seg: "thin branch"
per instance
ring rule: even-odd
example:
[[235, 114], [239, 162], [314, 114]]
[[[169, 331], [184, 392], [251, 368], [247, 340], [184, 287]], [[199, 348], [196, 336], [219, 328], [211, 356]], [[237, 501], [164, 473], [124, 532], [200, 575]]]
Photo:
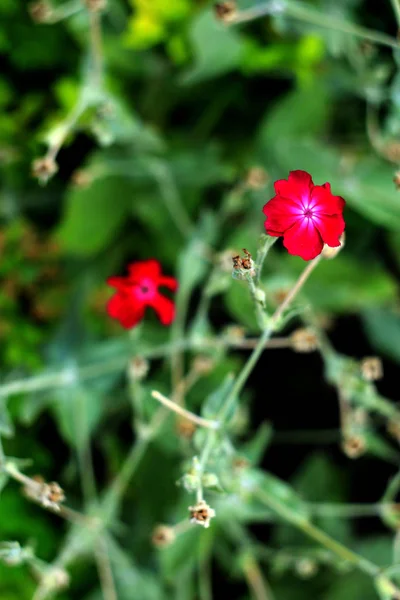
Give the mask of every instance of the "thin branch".
[[210, 429], [216, 430], [220, 427], [220, 423], [217, 421], [208, 420], [198, 416], [188, 410], [183, 408], [179, 405], [166, 397], [159, 392], [154, 389], [151, 393], [152, 397], [171, 410], [200, 426]]
[[104, 537], [100, 537], [94, 547], [96, 562], [104, 600], [118, 600], [118, 598], [113, 576], [110, 560], [107, 547], [107, 543]]

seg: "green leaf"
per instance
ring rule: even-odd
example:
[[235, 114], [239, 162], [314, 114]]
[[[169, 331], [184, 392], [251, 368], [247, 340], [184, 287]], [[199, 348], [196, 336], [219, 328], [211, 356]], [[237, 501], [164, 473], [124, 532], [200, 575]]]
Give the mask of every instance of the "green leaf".
[[368, 336], [377, 351], [382, 353], [397, 361], [400, 361], [400, 316], [390, 310], [381, 308], [371, 308], [362, 312], [362, 316], [365, 329]]
[[[220, 386], [206, 398], [203, 404], [201, 413], [204, 418], [212, 420], [218, 418], [221, 410], [224, 407], [225, 401], [233, 386], [234, 382], [234, 378], [232, 374], [228, 374]], [[236, 406], [233, 406], [229, 415], [227, 415], [227, 421], [231, 418]]]
[[56, 235], [65, 250], [73, 254], [85, 256], [94, 254], [105, 248], [116, 234], [129, 210], [133, 189], [131, 184], [125, 180], [117, 177], [109, 177], [94, 181], [90, 187], [83, 189], [75, 189], [70, 191], [67, 196], [63, 219]]
[[197, 17], [193, 22], [191, 30], [189, 35], [192, 43], [195, 60], [195, 65], [182, 79], [182, 83], [189, 85], [197, 84], [207, 79], [220, 76], [237, 68], [241, 60], [242, 46], [240, 35], [234, 30], [229, 28], [217, 21], [210, 10], [206, 10]]

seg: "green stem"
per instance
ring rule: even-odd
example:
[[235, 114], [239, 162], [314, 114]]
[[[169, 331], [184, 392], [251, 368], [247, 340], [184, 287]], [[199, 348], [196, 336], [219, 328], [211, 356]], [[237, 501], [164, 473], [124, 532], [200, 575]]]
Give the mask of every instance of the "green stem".
[[336, 18], [331, 15], [325, 15], [303, 5], [286, 1], [284, 4], [284, 13], [288, 15], [308, 23], [337, 31], [367, 40], [371, 42], [391, 47], [391, 48], [399, 49], [399, 43], [393, 38], [385, 34], [356, 25], [347, 22]]
[[257, 490], [255, 496], [263, 503], [286, 521], [299, 529], [306, 535], [314, 540], [344, 560], [352, 564], [374, 578], [380, 574], [380, 568], [368, 560], [360, 556], [342, 544], [331, 537], [304, 518], [300, 518], [295, 514], [284, 504], [278, 501], [263, 490]]
[[400, 27], [400, 0], [391, 0], [392, 7], [395, 14], [398, 26]]
[[[373, 30], [338, 19], [330, 15], [325, 15], [317, 12], [311, 8], [297, 3], [293, 3], [286, 0], [281, 0], [279, 3], [269, 2], [256, 8], [241, 12], [234, 23], [239, 23], [249, 21], [272, 14], [283, 14], [317, 26], [337, 31], [363, 39], [367, 40], [374, 43], [398, 49], [400, 46], [396, 39], [383, 33], [377, 32]], [[395, 7], [396, 0], [392, 0], [393, 7]]]

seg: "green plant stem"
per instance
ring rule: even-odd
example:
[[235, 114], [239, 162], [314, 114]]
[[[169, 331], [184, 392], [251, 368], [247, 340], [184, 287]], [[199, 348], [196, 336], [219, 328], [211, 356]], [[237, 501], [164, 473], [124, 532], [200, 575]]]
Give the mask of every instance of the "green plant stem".
[[[48, 373], [10, 382], [0, 385], [0, 399], [20, 394], [37, 392], [67, 386], [78, 381], [83, 381], [124, 370], [129, 360], [128, 355], [118, 358], [100, 361], [96, 363], [79, 367], [75, 370], [70, 368], [63, 369], [52, 373]], [[181, 351], [194, 350], [200, 351], [215, 348], [221, 345], [237, 348], [254, 348], [258, 342], [258, 338], [233, 341], [215, 337], [200, 341], [184, 338], [159, 346], [151, 350], [142, 352], [139, 356], [149, 359], [156, 359], [169, 356], [177, 350]], [[285, 348], [289, 346], [289, 338], [275, 338], [265, 345], [266, 348]]]
[[67, 2], [62, 5], [52, 9], [51, 16], [45, 23], [54, 24], [63, 20], [67, 19], [72, 16], [82, 11], [84, 7], [82, 1], [83, 0], [72, 0], [71, 2]]
[[164, 408], [160, 408], [155, 414], [151, 422], [145, 435], [143, 434], [136, 443], [134, 443], [117, 476], [109, 488], [106, 492], [101, 505], [101, 516], [105, 523], [109, 523], [115, 516], [119, 503], [127, 488], [133, 475], [138, 467], [151, 441], [157, 433], [168, 414]]
[[101, 13], [98, 11], [89, 11], [90, 29], [90, 36], [92, 59], [92, 69], [91, 78], [94, 86], [99, 89], [101, 88], [103, 69], [103, 53], [102, 42], [101, 19]]
[[262, 573], [260, 566], [255, 558], [254, 554], [248, 554], [243, 561], [243, 571], [249, 586], [252, 591], [255, 600], [274, 600], [273, 594]]
[[380, 568], [368, 560], [365, 559], [332, 538], [307, 520], [295, 514], [284, 504], [279, 501], [263, 490], [257, 490], [254, 495], [269, 508], [286, 521], [299, 529], [307, 536], [313, 539], [342, 559], [352, 564], [370, 576], [375, 577], [380, 573]]
[[110, 560], [108, 552], [107, 542], [104, 537], [100, 537], [97, 544], [95, 546], [95, 554], [98, 572], [104, 600], [118, 600], [118, 598], [113, 576]]
[[398, 26], [400, 27], [400, 1], [398, 0], [391, 0], [392, 7], [395, 14]]
[[[257, 6], [256, 8], [241, 12], [232, 24], [249, 21], [272, 14], [283, 14], [297, 19], [313, 25], [337, 31], [363, 39], [367, 40], [374, 43], [398, 49], [400, 46], [397, 40], [383, 33], [377, 32], [373, 30], [338, 19], [330, 15], [325, 15], [316, 11], [309, 7], [285, 0], [281, 0], [278, 2], [269, 2], [264, 5]], [[393, 5], [397, 0], [392, 0]]]

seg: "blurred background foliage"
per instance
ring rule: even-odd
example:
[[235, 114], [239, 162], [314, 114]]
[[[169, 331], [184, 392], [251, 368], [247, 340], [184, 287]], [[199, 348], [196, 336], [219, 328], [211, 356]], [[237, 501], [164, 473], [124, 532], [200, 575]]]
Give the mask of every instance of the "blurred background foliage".
[[[0, 47], [4, 63], [0, 78], [0, 279], [0, 349], [2, 384], [35, 374], [61, 373], [53, 385], [0, 399], [0, 428], [7, 455], [29, 460], [27, 468], [63, 484], [71, 507], [82, 505], [78, 463], [91, 440], [96, 479], [101, 490], [113, 480], [130, 448], [132, 392], [123, 375], [128, 360], [168, 341], [170, 334], [151, 315], [130, 336], [106, 316], [106, 276], [123, 272], [127, 261], [154, 257], [182, 283], [177, 305], [182, 315], [171, 334], [177, 340], [186, 321], [192, 337], [213, 333], [221, 338], [225, 327], [235, 322], [252, 335], [258, 331], [247, 287], [231, 278], [225, 259], [245, 246], [254, 254], [263, 225], [262, 205], [273, 195], [273, 182], [294, 169], [308, 170], [319, 185], [327, 181], [346, 199], [346, 248], [335, 260], [322, 262], [306, 286], [305, 299], [343, 354], [382, 354], [389, 377], [379, 390], [397, 403], [400, 350], [399, 300], [400, 246], [400, 91], [397, 1], [343, 0], [238, 1], [239, 10], [250, 11], [266, 7], [271, 14], [232, 26], [216, 18], [212, 3], [199, 0], [109, 0], [101, 17], [102, 43], [93, 57], [96, 40], [90, 33], [90, 16], [80, 0], [53, 2], [55, 23], [41, 23], [25, 0], [0, 1]], [[178, 537], [173, 546], [157, 552], [150, 544], [151, 531], [158, 522], [176, 523], [185, 517], [191, 498], [175, 484], [182, 474], [182, 464], [202, 445], [178, 435], [170, 418], [143, 458], [124, 499], [121, 520], [113, 522], [113, 537], [108, 546], [119, 598], [211, 600], [201, 574], [212, 571], [214, 589], [239, 599], [276, 600], [375, 600], [379, 597], [369, 577], [347, 568], [286, 523], [269, 526], [270, 517], [250, 502], [236, 506], [229, 495], [218, 500], [218, 517], [209, 530], [194, 528]], [[244, 406], [235, 429], [247, 442], [263, 420], [271, 420], [274, 429], [337, 428], [334, 448], [327, 450], [325, 436], [293, 453], [292, 439], [264, 455], [276, 432], [259, 436], [255, 460], [287, 480], [308, 502], [378, 502], [389, 478], [395, 474], [400, 454], [378, 421], [368, 452], [373, 458], [351, 462], [336, 448], [339, 437], [335, 393], [324, 381], [319, 359], [271, 349], [270, 376], [265, 361], [243, 396]], [[0, 480], [0, 539], [31, 546], [42, 561], [54, 561], [68, 527], [59, 519], [26, 501], [16, 484]], [[392, 564], [393, 534], [376, 518], [364, 528], [346, 519], [319, 516], [315, 520], [323, 529], [381, 567]], [[268, 305], [275, 306], [302, 271], [304, 262], [283, 252], [280, 243], [269, 253], [263, 276]], [[237, 372], [247, 353], [214, 351], [215, 369], [191, 389], [188, 402], [195, 412], [229, 372]], [[71, 587], [58, 597], [94, 600], [102, 597], [93, 560], [84, 555], [71, 564]], [[31, 599], [36, 585], [29, 566], [0, 565], [0, 598], [4, 600]], [[169, 393], [169, 364], [159, 357], [152, 362], [150, 379], [140, 385], [148, 417], [156, 410], [149, 391], [154, 388]], [[57, 172], [42, 186], [34, 162], [56, 149]], [[268, 577], [274, 595], [259, 596], [254, 586], [255, 556]], [[292, 382], [282, 382], [277, 372], [291, 373]], [[72, 376], [68, 386], [62, 385], [69, 368]]]

